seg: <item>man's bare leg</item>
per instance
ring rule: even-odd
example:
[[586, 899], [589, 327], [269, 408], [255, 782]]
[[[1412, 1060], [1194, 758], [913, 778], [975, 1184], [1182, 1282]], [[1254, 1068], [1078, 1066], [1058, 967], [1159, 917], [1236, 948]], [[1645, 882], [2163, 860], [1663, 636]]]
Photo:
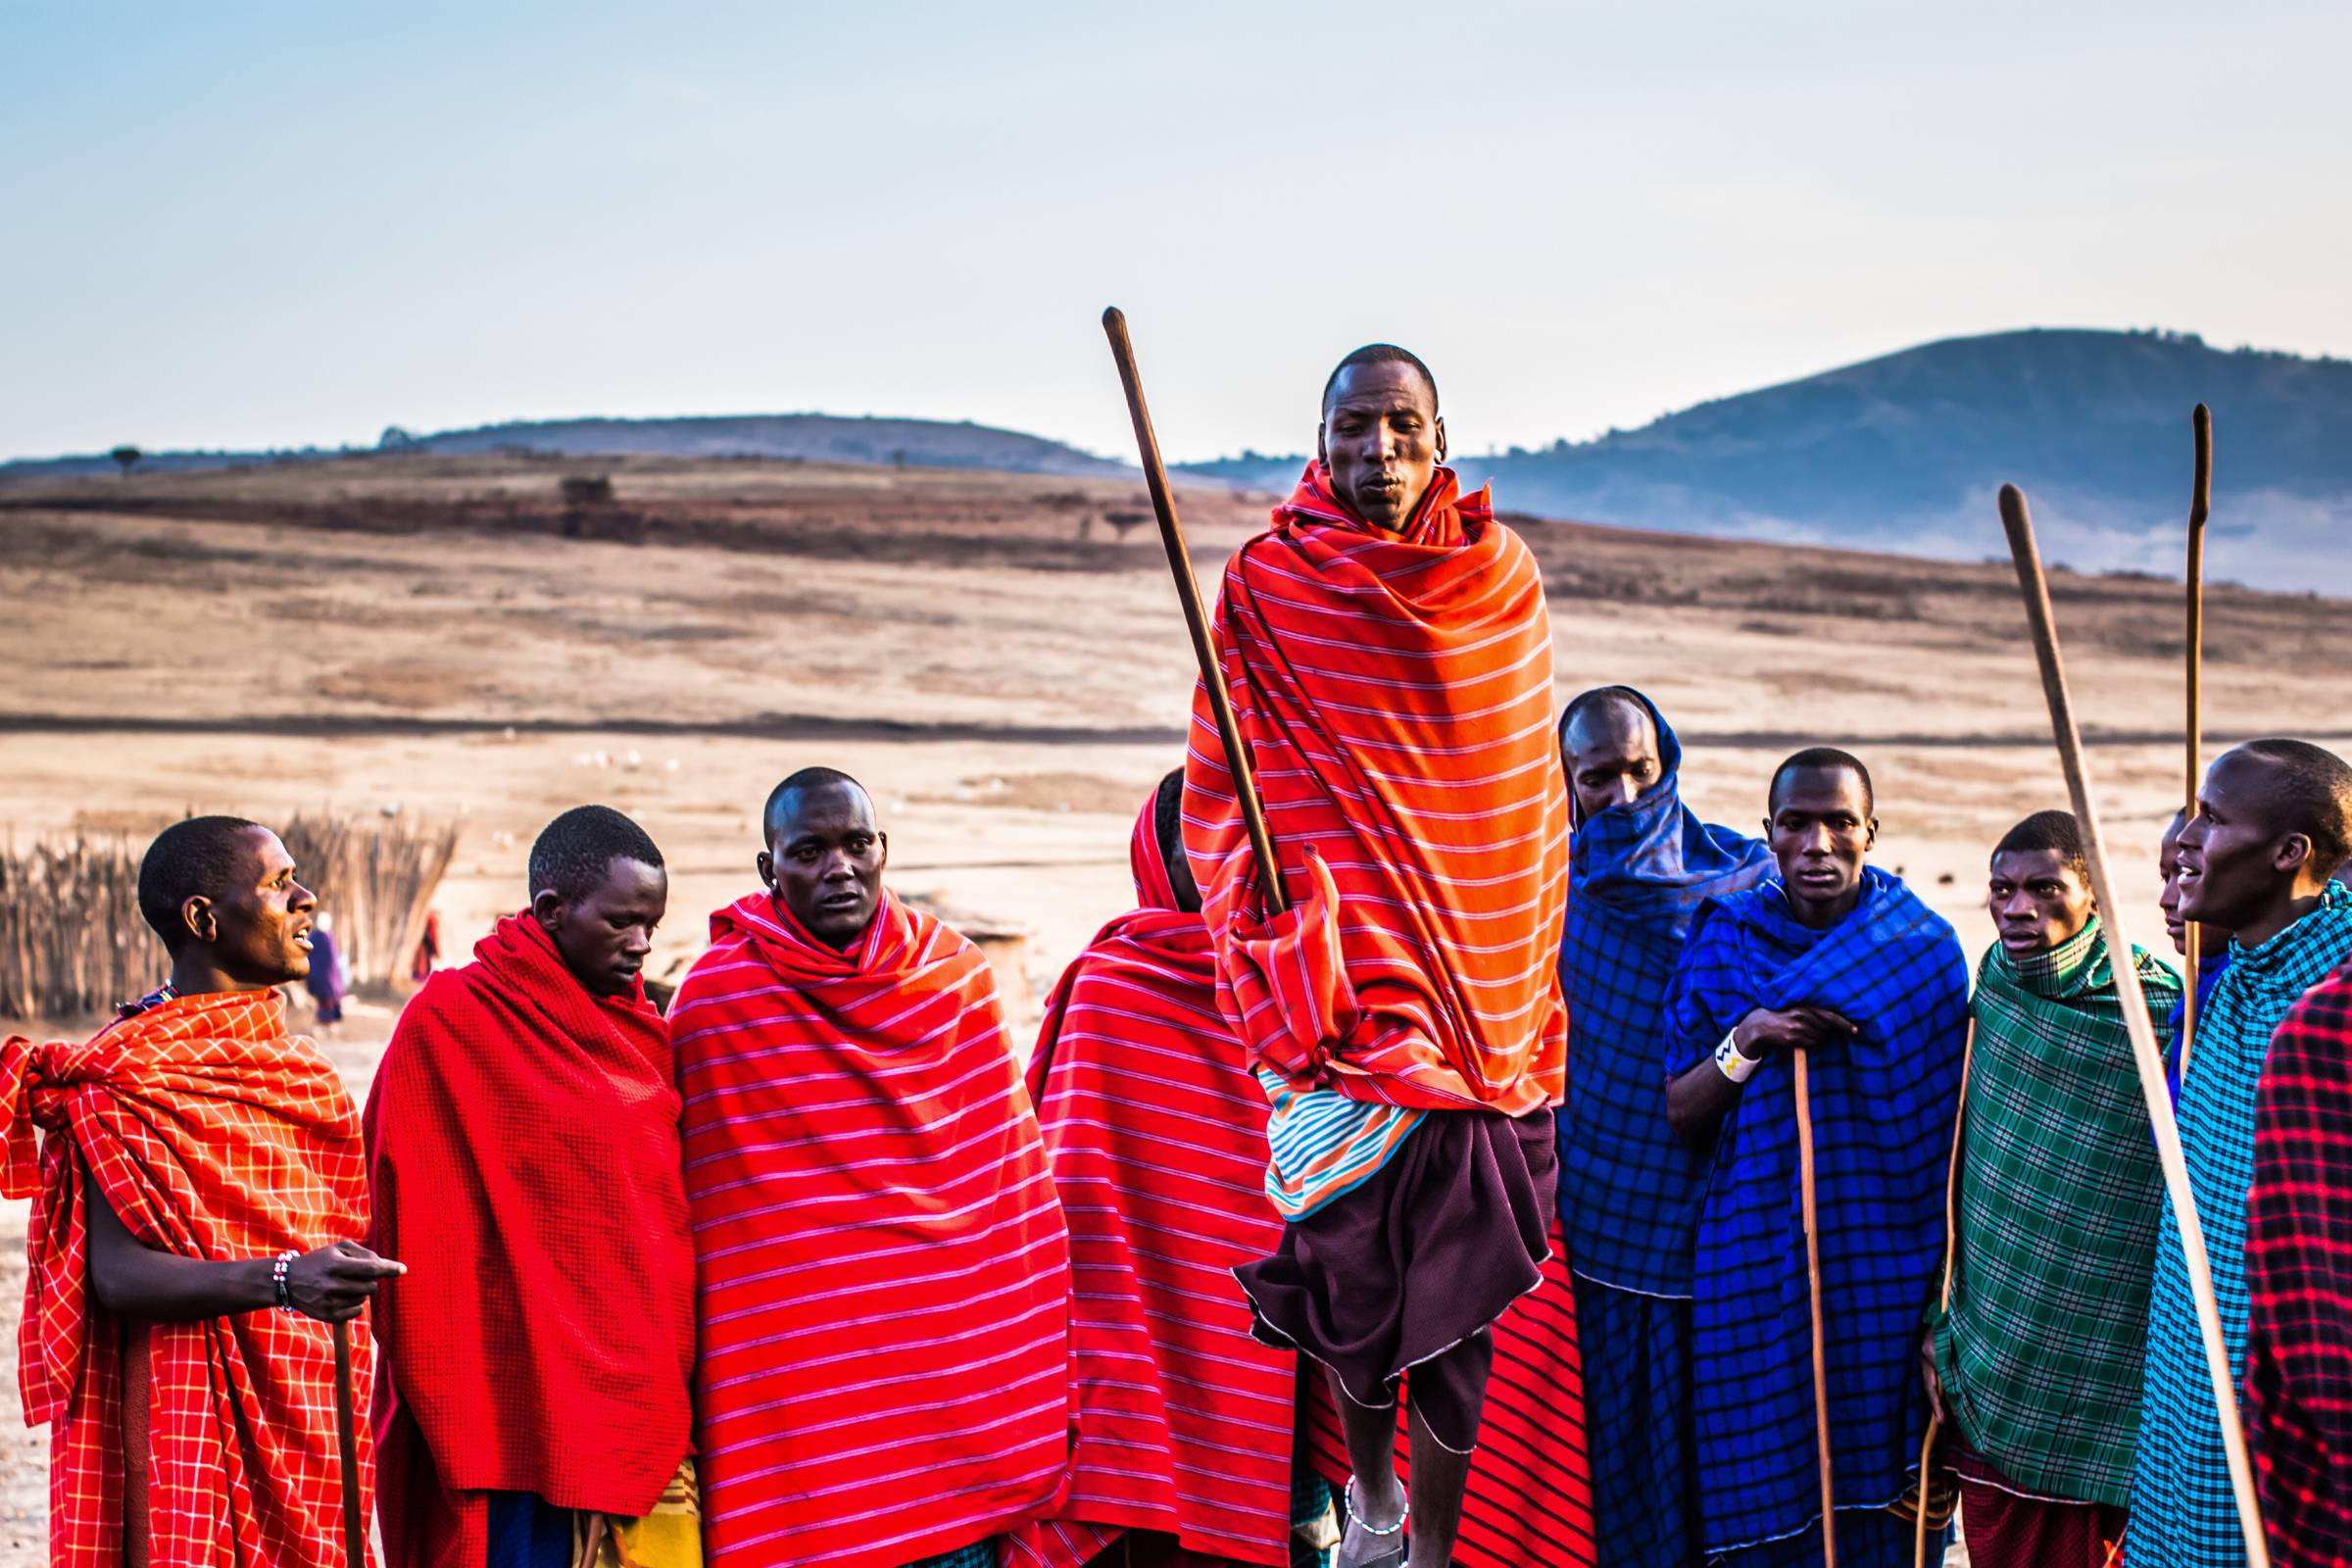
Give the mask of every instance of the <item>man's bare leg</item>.
[[1396, 1471], [1396, 1411], [1394, 1405], [1371, 1407], [1356, 1404], [1334, 1373], [1329, 1377], [1335, 1405], [1343, 1427], [1354, 1481], [1343, 1500], [1345, 1526], [1338, 1557], [1340, 1568], [1355, 1568], [1387, 1558], [1401, 1544], [1396, 1530], [1406, 1515], [1406, 1496]]
[[1458, 1533], [1472, 1453], [1453, 1449], [1433, 1436], [1419, 1409], [1408, 1409], [1414, 1506], [1408, 1568], [1448, 1568]]

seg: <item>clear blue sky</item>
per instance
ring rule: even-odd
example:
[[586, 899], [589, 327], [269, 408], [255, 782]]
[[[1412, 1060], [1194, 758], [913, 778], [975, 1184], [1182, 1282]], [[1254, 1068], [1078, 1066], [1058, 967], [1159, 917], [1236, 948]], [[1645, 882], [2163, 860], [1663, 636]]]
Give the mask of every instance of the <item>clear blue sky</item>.
[[388, 422], [422, 430], [515, 417], [810, 410], [976, 418], [1130, 455], [1097, 313], [1116, 301], [1133, 319], [1164, 444], [1180, 458], [1303, 446], [1329, 363], [1368, 338], [1402, 340], [1436, 368], [1458, 447], [1546, 443], [1939, 336], [2033, 324], [2163, 325], [2264, 346], [2352, 356], [2352, 8], [2339, 4], [1601, 4], [617, 6], [0, 3], [0, 457], [107, 448], [369, 443]]

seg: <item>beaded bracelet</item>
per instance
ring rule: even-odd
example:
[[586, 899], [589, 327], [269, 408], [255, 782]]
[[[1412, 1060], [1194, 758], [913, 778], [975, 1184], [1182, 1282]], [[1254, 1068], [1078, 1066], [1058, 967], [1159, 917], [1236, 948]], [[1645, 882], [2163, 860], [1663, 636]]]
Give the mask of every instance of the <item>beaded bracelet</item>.
[[288, 1268], [301, 1254], [298, 1250], [289, 1249], [278, 1254], [273, 1263], [271, 1277], [278, 1310], [299, 1315], [291, 1300], [288, 1286]]

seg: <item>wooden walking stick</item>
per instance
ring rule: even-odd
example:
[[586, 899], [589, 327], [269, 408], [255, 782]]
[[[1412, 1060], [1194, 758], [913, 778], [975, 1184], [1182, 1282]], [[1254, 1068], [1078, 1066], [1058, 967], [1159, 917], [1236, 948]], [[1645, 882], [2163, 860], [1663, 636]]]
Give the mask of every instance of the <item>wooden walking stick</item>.
[[1123, 314], [1115, 306], [1105, 309], [1102, 319], [1125, 392], [1152, 501], [1228, 767], [1246, 824], [1258, 872], [1264, 910], [1270, 916], [1286, 910], [1287, 900], [1250, 760], [1241, 737], [1176, 511], [1165, 468], [1149, 414]]
[[1816, 1416], [1818, 1471], [1822, 1509], [1822, 1539], [1825, 1568], [1838, 1568], [1834, 1519], [1833, 1453], [1824, 1333], [1814, 1143], [1810, 1104], [1808, 1053], [1800, 1048], [1792, 1052], [1800, 1171], [1800, 1196], [1808, 1273], [1812, 1373]]
[[345, 1535], [345, 1561], [348, 1568], [364, 1568], [366, 1557], [366, 1529], [363, 1515], [355, 1422], [355, 1406], [349, 1320], [332, 1324], [335, 1360], [337, 1430]]
[[[1943, 1260], [1938, 1310], [1948, 1312], [1957, 1251], [1957, 1183], [1961, 1160], [1969, 1077], [1973, 1061], [1975, 1019], [1971, 1017], [1964, 1046], [1960, 1092], [1956, 1107], [1952, 1145], [1947, 1169], [1946, 1217], [1946, 1247]], [[1919, 1496], [1915, 1520], [1914, 1568], [1926, 1568], [1927, 1539], [1933, 1499], [1930, 1483], [1932, 1460], [1942, 1418], [1933, 1407], [1919, 1461]]]
[[2047, 584], [2024, 494], [2014, 485], [2002, 486], [1999, 505], [2029, 616], [2057, 747], [2091, 871], [2095, 899], [2166, 1185], [2179, 1224], [2231, 1483], [2250, 1568], [2269, 1568], [2269, 1557], [2227, 1353], [2207, 1251], [2159, 1048], [2125, 928], [2126, 904], [2117, 897], [2086, 772], [2082, 747], [2061, 661]]
[[[2194, 463], [2187, 531], [2186, 579], [2185, 783], [2184, 811], [2194, 816], [2201, 783], [2201, 689], [2202, 579], [2204, 533], [2209, 510], [2212, 464], [2212, 422], [2208, 407], [2200, 402], [2192, 413]], [[2183, 1083], [2199, 1017], [2199, 974], [2202, 956], [2201, 924], [2191, 920], [2185, 924], [2184, 957], [2188, 982], [2184, 990], [2182, 1033], [2178, 1079]]]

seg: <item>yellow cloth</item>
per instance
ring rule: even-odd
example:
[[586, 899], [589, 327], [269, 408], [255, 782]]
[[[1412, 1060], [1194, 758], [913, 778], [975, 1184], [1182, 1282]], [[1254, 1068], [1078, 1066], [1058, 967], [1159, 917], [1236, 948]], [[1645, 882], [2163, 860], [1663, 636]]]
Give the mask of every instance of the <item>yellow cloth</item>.
[[650, 1515], [635, 1520], [578, 1510], [575, 1514], [573, 1568], [703, 1568], [703, 1557], [698, 1480], [693, 1458], [686, 1457]]

